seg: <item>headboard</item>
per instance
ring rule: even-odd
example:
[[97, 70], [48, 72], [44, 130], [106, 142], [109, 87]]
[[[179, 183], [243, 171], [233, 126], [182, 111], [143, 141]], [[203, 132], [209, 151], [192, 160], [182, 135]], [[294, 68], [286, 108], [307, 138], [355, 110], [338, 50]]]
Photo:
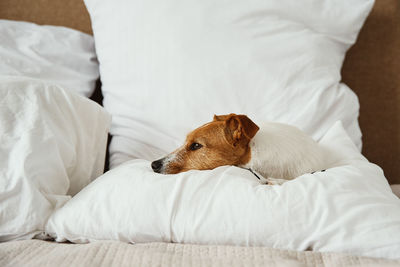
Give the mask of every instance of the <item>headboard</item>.
[[[348, 53], [342, 71], [343, 81], [355, 91], [360, 101], [360, 124], [363, 134], [363, 154], [372, 162], [376, 163], [382, 167], [390, 183], [400, 183], [400, 0], [376, 0], [373, 10], [360, 34], [357, 42]], [[41, 24], [60, 25], [77, 29], [87, 33], [91, 33], [90, 19], [82, 0], [0, 0], [0, 18], [4, 19], [21, 20], [29, 21]], [[101, 95], [97, 92], [97, 96], [100, 100]]]
[[72, 28], [77, 29], [86, 33], [92, 33], [90, 19], [89, 15], [84, 4], [83, 0], [5, 0], [0, 0], [0, 19], [21, 20], [32, 22], [39, 24], [44, 24], [71, 27]]

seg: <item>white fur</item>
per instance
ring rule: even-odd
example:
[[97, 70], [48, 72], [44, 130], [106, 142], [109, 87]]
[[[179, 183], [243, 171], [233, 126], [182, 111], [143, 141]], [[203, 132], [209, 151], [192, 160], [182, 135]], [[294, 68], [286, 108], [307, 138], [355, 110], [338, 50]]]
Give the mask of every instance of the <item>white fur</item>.
[[282, 179], [291, 180], [303, 174], [321, 170], [325, 168], [324, 163], [325, 154], [322, 148], [309, 136], [294, 126], [278, 123], [268, 123], [261, 125], [260, 129], [250, 143], [251, 153], [251, 161], [242, 167], [251, 169], [259, 173], [274, 184], [282, 184]]

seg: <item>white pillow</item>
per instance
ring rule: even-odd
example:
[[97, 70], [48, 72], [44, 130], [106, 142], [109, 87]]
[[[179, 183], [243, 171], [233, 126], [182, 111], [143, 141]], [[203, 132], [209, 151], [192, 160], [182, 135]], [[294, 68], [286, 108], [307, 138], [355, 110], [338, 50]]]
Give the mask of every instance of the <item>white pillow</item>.
[[0, 79], [0, 215], [0, 241], [15, 239], [28, 239], [43, 232], [45, 223], [55, 207], [62, 205], [73, 195], [95, 178], [103, 173], [108, 128], [110, 124], [110, 115], [100, 106], [92, 101], [54, 85], [47, 84], [40, 81], [15, 77], [6, 79]]
[[126, 163], [108, 172], [94, 181], [53, 214], [46, 227], [48, 233], [59, 241], [68, 240], [79, 243], [110, 239], [128, 242], [154, 242], [158, 241], [205, 244], [260, 246], [297, 250], [307, 250], [341, 252], [373, 257], [400, 258], [400, 201], [391, 191], [382, 171], [378, 166], [368, 162], [358, 151], [345, 132], [341, 123], [336, 123], [319, 143], [332, 151], [337, 158], [333, 157], [331, 164], [344, 164], [340, 166], [312, 174], [307, 174], [279, 186], [262, 185], [255, 176], [245, 169], [225, 166], [208, 171], [191, 171], [174, 175], [163, 175], [152, 172], [149, 161], [135, 160]]
[[0, 20], [0, 75], [4, 75], [21, 76], [35, 78], [54, 83], [79, 93], [88, 97], [91, 96], [95, 88], [95, 83], [99, 76], [98, 65], [94, 47], [94, 41], [92, 36], [83, 33], [76, 30], [58, 26], [42, 26], [27, 22], [4, 20]]
[[121, 0], [117, 1], [97, 0], [85, 0], [92, 22], [104, 94], [104, 107], [114, 116], [111, 131], [113, 137], [110, 149], [112, 167], [131, 158], [141, 158], [152, 160], [174, 149], [183, 142], [185, 134], [190, 130], [210, 120], [213, 114], [246, 114], [256, 122], [275, 121], [296, 125], [319, 140], [335, 121], [342, 120], [346, 130], [359, 149], [361, 148], [361, 135], [357, 120], [359, 109], [358, 97], [345, 85], [341, 83], [340, 71], [346, 50], [355, 42], [357, 35], [373, 5], [374, 0], [304, 0], [300, 1], [286, 0], [277, 1], [251, 0], [234, 1], [196, 0]]

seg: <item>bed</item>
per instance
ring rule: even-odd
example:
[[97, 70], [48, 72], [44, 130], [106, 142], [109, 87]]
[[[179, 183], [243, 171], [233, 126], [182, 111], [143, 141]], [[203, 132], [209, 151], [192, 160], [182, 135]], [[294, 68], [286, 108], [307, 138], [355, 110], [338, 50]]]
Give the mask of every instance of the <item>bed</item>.
[[[399, 55], [399, 36], [398, 32], [399, 4], [397, 0], [387, 1], [377, 0], [375, 6], [361, 32], [357, 42], [347, 54], [342, 71], [343, 79], [357, 94], [361, 102], [360, 122], [363, 134], [363, 152], [369, 160], [382, 166], [388, 179], [391, 184], [400, 183], [400, 168], [398, 164], [400, 151], [399, 138], [399, 111], [396, 104], [399, 99], [399, 79], [397, 75], [400, 64], [395, 55]], [[89, 16], [83, 2], [78, 0], [70, 1], [66, 4], [58, 1], [41, 1], [31, 6], [30, 2], [22, 1], [1, 1], [0, 18], [6, 19], [30, 21], [41, 24], [58, 25], [69, 27], [88, 33], [92, 33]], [[102, 101], [101, 93], [98, 89], [93, 97], [98, 102]]]
[[[133, 244], [111, 241], [102, 241], [86, 244], [57, 243], [39, 240], [26, 240], [0, 243], [0, 266], [109, 266], [113, 265], [134, 266], [262, 266], [398, 266], [400, 262], [338, 253], [303, 251], [301, 252], [263, 247], [227, 246], [163, 243], [158, 242]], [[397, 0], [377, 0], [355, 44], [347, 54], [342, 71], [343, 81], [352, 88], [359, 97], [360, 105], [360, 115], [359, 119], [363, 137], [363, 153], [368, 160], [381, 166], [390, 184], [400, 184], [400, 108], [397, 104], [400, 100], [400, 79], [398, 75], [400, 64], [398, 58], [400, 54], [400, 5]], [[92, 34], [90, 18], [83, 2], [79, 0], [65, 1], [44, 0], [38, 1], [13, 0], [0, 2], [0, 19], [21, 20], [43, 24], [65, 26]], [[100, 89], [101, 85], [99, 81], [92, 99], [101, 104], [103, 97]], [[104, 168], [108, 170], [108, 162]]]

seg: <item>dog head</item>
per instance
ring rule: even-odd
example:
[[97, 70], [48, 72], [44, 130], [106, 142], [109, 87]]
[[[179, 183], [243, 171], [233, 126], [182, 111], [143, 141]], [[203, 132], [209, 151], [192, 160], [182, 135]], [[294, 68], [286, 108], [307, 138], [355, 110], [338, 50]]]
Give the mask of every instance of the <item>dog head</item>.
[[200, 170], [214, 169], [214, 168], [225, 165], [243, 165], [250, 161], [251, 156], [249, 144], [251, 140], [260, 128], [245, 115], [228, 114], [230, 115], [214, 115], [213, 121], [202, 126], [194, 130], [187, 135], [184, 145], [161, 159], [152, 162], [151, 166], [154, 172], [166, 174], [175, 174], [193, 169]]

